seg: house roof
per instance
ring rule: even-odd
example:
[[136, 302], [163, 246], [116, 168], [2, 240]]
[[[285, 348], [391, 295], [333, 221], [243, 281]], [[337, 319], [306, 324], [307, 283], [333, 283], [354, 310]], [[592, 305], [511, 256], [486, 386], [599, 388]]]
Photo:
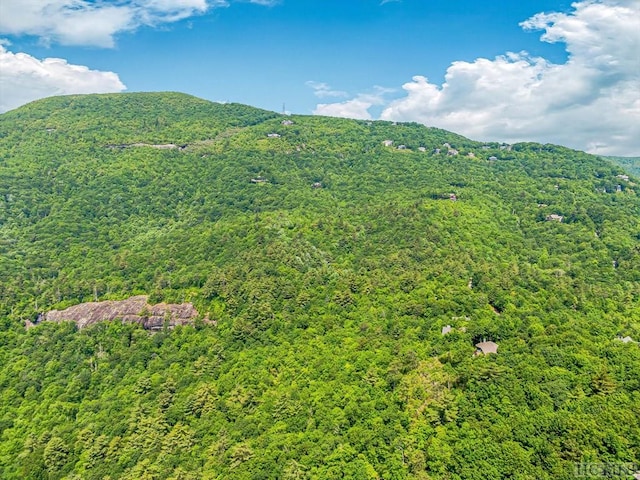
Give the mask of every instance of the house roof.
[[618, 336], [620, 337], [617, 337], [618, 340], [624, 343], [637, 343], [629, 336], [623, 337], [625, 338]]
[[491, 341], [484, 341], [477, 344], [476, 343], [476, 347], [484, 354], [495, 353], [497, 353], [498, 345], [495, 343]]

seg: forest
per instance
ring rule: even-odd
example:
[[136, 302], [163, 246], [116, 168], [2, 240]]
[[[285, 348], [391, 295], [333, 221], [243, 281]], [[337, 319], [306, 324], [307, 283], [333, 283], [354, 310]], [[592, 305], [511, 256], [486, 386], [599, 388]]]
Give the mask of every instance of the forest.
[[[574, 480], [578, 463], [640, 465], [640, 176], [622, 163], [555, 145], [484, 143], [418, 124], [278, 114], [239, 104], [219, 104], [178, 93], [131, 93], [51, 97], [0, 115], [0, 477], [4, 479], [129, 480], [266, 479]], [[109, 320], [80, 330], [74, 322], [36, 322], [40, 313], [98, 300], [120, 300], [146, 294], [152, 303], [193, 303], [200, 316], [191, 324], [150, 332], [135, 324]], [[481, 354], [475, 345], [483, 341], [496, 343], [497, 353]]]
[[637, 177], [640, 173], [640, 157], [627, 157], [612, 156], [604, 158], [611, 161], [615, 164], [619, 165], [629, 172], [633, 174]]

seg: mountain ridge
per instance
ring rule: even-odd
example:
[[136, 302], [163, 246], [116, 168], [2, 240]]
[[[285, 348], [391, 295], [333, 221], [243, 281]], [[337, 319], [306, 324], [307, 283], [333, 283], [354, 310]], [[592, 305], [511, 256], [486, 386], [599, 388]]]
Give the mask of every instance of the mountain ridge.
[[[278, 114], [240, 105], [213, 104], [177, 94], [156, 93], [77, 97], [47, 100], [0, 115], [0, 307], [0, 475], [4, 478], [360, 478], [445, 479], [508, 478], [571, 479], [579, 462], [633, 463], [639, 461], [640, 347], [617, 338], [640, 339], [640, 207], [637, 178], [601, 158], [555, 145], [482, 143], [422, 125]], [[26, 332], [22, 325], [44, 311], [60, 310], [92, 300], [115, 301], [146, 294], [149, 304], [190, 304], [210, 320], [149, 333], [136, 325], [105, 321], [79, 331], [73, 323], [44, 322]], [[476, 345], [485, 340], [499, 346], [495, 355], [474, 355]]]

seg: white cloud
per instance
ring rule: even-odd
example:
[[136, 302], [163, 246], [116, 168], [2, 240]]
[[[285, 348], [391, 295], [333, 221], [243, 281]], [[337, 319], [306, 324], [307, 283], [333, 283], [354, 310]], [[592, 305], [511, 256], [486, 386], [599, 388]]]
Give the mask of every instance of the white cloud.
[[[239, 1], [265, 6], [277, 5], [279, 0], [29, 0], [1, 0], [0, 34], [17, 36], [28, 35], [39, 37], [44, 44], [57, 43], [68, 45], [82, 45], [104, 47], [113, 47], [115, 43], [114, 36], [121, 32], [133, 31], [142, 26], [156, 26], [178, 21], [205, 13], [212, 8], [229, 6], [232, 1]], [[0, 112], [15, 108], [30, 101], [47, 96], [76, 93], [95, 93], [118, 92], [126, 88], [116, 73], [92, 70], [85, 66], [68, 64], [66, 60], [57, 58], [37, 59], [25, 53], [14, 53], [3, 48], [12, 44], [9, 40], [0, 38]]]
[[371, 119], [370, 107], [385, 105], [385, 95], [395, 90], [377, 86], [375, 85], [373, 93], [367, 93], [359, 94], [356, 98], [342, 102], [327, 104], [318, 104], [313, 112], [316, 115], [362, 119]]
[[0, 113], [40, 98], [55, 95], [82, 93], [97, 93], [120, 92], [126, 88], [116, 73], [92, 70], [85, 66], [68, 64], [65, 60], [57, 58], [49, 58], [40, 60], [24, 53], [13, 53], [6, 50], [4, 46], [0, 45]]
[[372, 119], [370, 112], [369, 114], [369, 109], [373, 104], [370, 103], [359, 98], [354, 98], [354, 99], [343, 102], [327, 104], [318, 104], [313, 114], [318, 115], [336, 117], [362, 119]]
[[[265, 6], [274, 6], [281, 3], [281, 0], [248, 0], [249, 4], [250, 3]], [[247, 1], [247, 0], [243, 0], [246, 1]]]
[[[381, 114], [383, 120], [414, 121], [454, 131], [479, 140], [530, 141], [561, 144], [602, 154], [640, 155], [640, 20], [640, 2], [636, 0], [586, 0], [574, 4], [570, 13], [539, 13], [520, 24], [526, 30], [543, 30], [542, 41], [565, 43], [568, 56], [566, 63], [554, 64], [542, 58], [529, 56], [526, 52], [510, 53], [492, 59], [480, 58], [472, 62], [455, 61], [447, 70], [444, 83], [439, 86], [418, 75], [403, 86], [405, 96], [388, 104]], [[358, 111], [358, 98], [334, 105], [321, 105], [321, 113]]]
[[[121, 32], [132, 31], [142, 26], [155, 26], [178, 21], [193, 16], [203, 14], [212, 8], [229, 6], [228, 0], [122, 0], [118, 1], [98, 0], [2, 0], [2, 15], [0, 15], [0, 34], [9, 35], [31, 35], [39, 37], [44, 43], [59, 43], [67, 45], [87, 45], [103, 47], [112, 47], [115, 42], [113, 36]], [[248, 0], [252, 3], [267, 5], [275, 4], [270, 0]]]
[[319, 98], [336, 97], [346, 97], [348, 96], [347, 92], [332, 89], [327, 83], [321, 82], [311, 81], [307, 81], [305, 84], [314, 90], [314, 95]]

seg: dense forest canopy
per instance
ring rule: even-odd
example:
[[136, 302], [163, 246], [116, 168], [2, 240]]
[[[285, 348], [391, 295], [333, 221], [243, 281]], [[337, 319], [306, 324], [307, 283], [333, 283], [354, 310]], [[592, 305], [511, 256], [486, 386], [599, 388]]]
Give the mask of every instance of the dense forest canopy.
[[611, 161], [615, 164], [619, 165], [629, 172], [637, 177], [640, 175], [640, 157], [617, 157], [614, 156], [610, 157], [604, 157]]
[[[236, 104], [216, 104], [174, 92], [54, 97], [0, 115], [0, 477], [8, 479], [571, 479], [577, 462], [640, 463], [640, 182], [635, 172], [598, 157], [554, 145], [479, 143], [449, 132], [416, 124], [283, 115]], [[28, 330], [23, 326], [43, 312], [95, 300], [120, 300], [146, 294], [151, 302], [192, 302], [201, 316], [193, 324], [151, 333], [134, 324], [108, 321], [80, 330], [71, 322], [43, 322]], [[477, 342], [496, 343], [496, 354], [475, 354]]]

